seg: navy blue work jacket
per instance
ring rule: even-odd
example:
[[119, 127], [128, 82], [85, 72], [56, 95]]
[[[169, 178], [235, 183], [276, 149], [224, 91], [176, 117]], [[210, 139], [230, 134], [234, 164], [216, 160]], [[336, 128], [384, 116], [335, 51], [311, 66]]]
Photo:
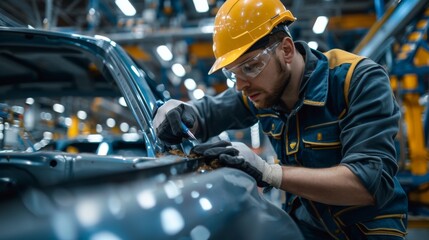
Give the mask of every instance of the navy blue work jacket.
[[[324, 53], [311, 49], [304, 42], [295, 42], [296, 49], [305, 56], [305, 71], [301, 84], [300, 99], [293, 110], [288, 113], [277, 111], [275, 107], [268, 109], [256, 109], [250, 100], [234, 89], [230, 89], [215, 97], [206, 97], [194, 103], [200, 115], [200, 130], [196, 136], [206, 139], [228, 129], [239, 129], [250, 126], [259, 121], [263, 131], [269, 138], [276, 152], [281, 164], [314, 168], [325, 168], [341, 165], [348, 167], [362, 182], [377, 203], [373, 206], [335, 206], [314, 202], [286, 192], [285, 210], [294, 215], [297, 219], [329, 233], [332, 238], [346, 239], [344, 229], [351, 225], [383, 219], [399, 219], [406, 222], [407, 210], [407, 197], [395, 176], [398, 169], [394, 140], [398, 130], [400, 112], [391, 89], [389, 79], [384, 69], [373, 61], [339, 50], [334, 50]], [[385, 221], [373, 227], [379, 229], [394, 229], [401, 237], [404, 233], [405, 229]]]

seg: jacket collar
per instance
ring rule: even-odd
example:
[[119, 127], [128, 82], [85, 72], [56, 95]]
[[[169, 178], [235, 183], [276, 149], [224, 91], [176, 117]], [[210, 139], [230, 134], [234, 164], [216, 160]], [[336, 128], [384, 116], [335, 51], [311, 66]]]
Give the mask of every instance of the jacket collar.
[[329, 68], [327, 57], [321, 52], [310, 48], [306, 42], [296, 40], [295, 45], [297, 51], [304, 56], [305, 61], [305, 65], [300, 88], [299, 98], [293, 109], [287, 114], [285, 113], [283, 109], [276, 105], [269, 109], [258, 110], [264, 112], [273, 112], [279, 115], [284, 115], [282, 114], [291, 115], [296, 114], [303, 105], [320, 106], [324, 106], [327, 99], [328, 88]]
[[319, 51], [311, 49], [306, 43], [298, 40], [295, 44], [296, 48], [301, 54], [305, 56], [305, 67], [300, 89], [300, 98], [299, 102], [303, 101], [303, 104], [315, 106], [324, 106], [326, 102], [328, 89], [328, 82], [329, 70], [328, 63], [327, 59], [325, 55]]

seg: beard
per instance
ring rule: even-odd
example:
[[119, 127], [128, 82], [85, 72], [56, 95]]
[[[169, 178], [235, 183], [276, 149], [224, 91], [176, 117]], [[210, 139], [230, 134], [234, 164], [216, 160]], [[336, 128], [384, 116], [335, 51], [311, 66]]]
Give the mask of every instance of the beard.
[[254, 105], [257, 109], [264, 109], [273, 107], [273, 106], [281, 104], [281, 98], [288, 86], [291, 81], [291, 76], [290, 71], [287, 71], [287, 69], [283, 69], [280, 63], [278, 58], [274, 57], [273, 60], [276, 60], [276, 70], [280, 70], [280, 74], [274, 74], [275, 78], [276, 78], [273, 83], [269, 90], [265, 90], [261, 91], [261, 94], [266, 95], [260, 101], [254, 102], [252, 101]]

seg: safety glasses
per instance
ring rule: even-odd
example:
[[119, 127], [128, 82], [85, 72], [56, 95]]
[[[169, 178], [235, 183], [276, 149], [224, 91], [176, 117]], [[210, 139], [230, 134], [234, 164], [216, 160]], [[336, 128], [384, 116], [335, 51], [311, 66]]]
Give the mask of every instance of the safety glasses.
[[227, 78], [235, 82], [237, 77], [239, 77], [244, 80], [252, 79], [259, 75], [265, 68], [269, 61], [271, 57], [272, 52], [276, 49], [280, 42], [277, 42], [266, 48], [261, 52], [255, 56], [248, 59], [238, 65], [233, 67], [229, 69], [225, 68], [222, 68], [222, 71]]

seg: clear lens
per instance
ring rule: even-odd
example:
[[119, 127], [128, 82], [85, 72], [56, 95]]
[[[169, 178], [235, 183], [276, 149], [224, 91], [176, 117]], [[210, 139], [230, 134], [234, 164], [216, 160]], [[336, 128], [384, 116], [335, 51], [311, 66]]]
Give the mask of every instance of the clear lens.
[[257, 76], [265, 67], [267, 64], [267, 60], [269, 60], [269, 54], [262, 54], [260, 57], [260, 59], [255, 59], [255, 61], [252, 61], [241, 66], [241, 70], [243, 74], [249, 77], [253, 78]]
[[235, 74], [229, 70], [225, 68], [222, 68], [222, 71], [226, 78], [227, 78], [235, 82], [236, 81]]
[[236, 76], [240, 76], [243, 79], [252, 79], [259, 75], [264, 69], [268, 63], [270, 59], [272, 51], [278, 46], [280, 42], [278, 42], [265, 49], [257, 55], [230, 69], [222, 68], [222, 71], [227, 78], [235, 82], [236, 80]]

